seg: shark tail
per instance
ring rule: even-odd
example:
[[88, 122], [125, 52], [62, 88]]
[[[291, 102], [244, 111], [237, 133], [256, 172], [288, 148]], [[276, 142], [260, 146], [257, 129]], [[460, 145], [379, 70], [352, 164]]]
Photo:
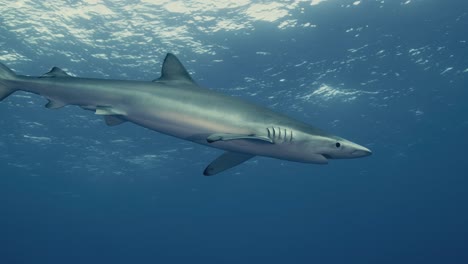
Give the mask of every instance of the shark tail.
[[10, 69], [6, 66], [4, 64], [0, 63], [0, 101], [1, 101], [16, 91], [16, 90], [8, 86], [8, 81], [16, 79], [16, 74]]

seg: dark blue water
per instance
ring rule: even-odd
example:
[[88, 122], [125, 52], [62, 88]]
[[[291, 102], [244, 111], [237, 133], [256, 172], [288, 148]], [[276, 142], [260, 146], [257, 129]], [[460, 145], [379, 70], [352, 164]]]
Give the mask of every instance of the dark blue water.
[[[197, 28], [214, 22], [189, 23], [197, 14], [167, 14], [159, 19], [167, 25], [188, 26], [192, 40], [159, 35], [149, 27], [132, 25], [140, 18], [151, 23], [161, 22], [156, 18], [136, 15], [122, 3], [105, 3], [128, 29], [145, 33], [124, 38], [114, 37], [124, 29], [107, 23], [118, 19], [100, 14], [72, 20], [61, 17], [68, 9], [30, 8], [2, 4], [0, 19], [0, 59], [20, 74], [40, 75], [53, 66], [60, 66], [75, 74], [88, 77], [150, 80], [157, 77], [166, 51], [174, 51], [202, 85], [267, 106], [369, 147], [375, 155], [364, 159], [331, 161], [327, 166], [295, 163], [259, 157], [215, 177], [202, 177], [202, 170], [221, 152], [153, 132], [131, 124], [107, 127], [99, 117], [75, 107], [52, 110], [43, 108], [46, 100], [34, 95], [17, 93], [0, 103], [0, 263], [468, 263], [468, 186], [466, 158], [468, 123], [468, 62], [468, 5], [463, 1], [367, 1], [354, 5], [352, 1], [329, 1], [312, 6], [304, 1], [278, 21], [252, 21], [243, 29], [205, 32]], [[241, 9], [205, 13], [225, 18], [236, 17]], [[47, 35], [40, 25], [50, 23], [40, 9], [58, 26]], [[288, 19], [296, 20], [296, 26], [281, 28], [278, 24]], [[71, 29], [95, 30], [87, 36]], [[66, 4], [78, 10], [85, 7], [73, 2]]]

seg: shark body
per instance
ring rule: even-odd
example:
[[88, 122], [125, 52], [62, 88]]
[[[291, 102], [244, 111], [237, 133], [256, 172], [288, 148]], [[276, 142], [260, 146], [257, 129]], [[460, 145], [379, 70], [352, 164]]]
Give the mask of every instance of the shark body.
[[298, 162], [326, 164], [328, 159], [355, 158], [371, 155], [371, 150], [352, 142], [329, 134], [312, 126], [261, 106], [255, 105], [241, 99], [226, 95], [198, 86], [176, 56], [168, 53], [162, 66], [161, 77], [151, 82], [82, 78], [72, 77], [58, 67], [39, 77], [18, 75], [0, 62], [0, 101], [16, 91], [20, 90], [37, 94], [48, 99], [47, 108], [55, 109], [68, 105], [76, 105], [84, 109], [93, 111], [98, 115], [102, 115], [108, 125], [113, 126], [128, 121], [152, 130], [226, 151], [206, 167], [204, 175], [213, 175], [235, 166], [257, 155]]

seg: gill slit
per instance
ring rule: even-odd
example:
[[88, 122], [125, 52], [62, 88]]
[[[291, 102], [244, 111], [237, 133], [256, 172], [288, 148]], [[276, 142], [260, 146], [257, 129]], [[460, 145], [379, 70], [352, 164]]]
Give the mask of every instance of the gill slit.
[[267, 137], [274, 141], [281, 140], [284, 142], [292, 142], [294, 139], [294, 131], [291, 129], [288, 130], [287, 128], [276, 127], [272, 126], [273, 127], [268, 127], [266, 128], [267, 132]]

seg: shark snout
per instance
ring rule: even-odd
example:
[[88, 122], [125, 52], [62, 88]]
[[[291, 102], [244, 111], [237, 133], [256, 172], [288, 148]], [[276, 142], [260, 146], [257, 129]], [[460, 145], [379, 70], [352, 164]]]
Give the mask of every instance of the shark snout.
[[368, 156], [372, 154], [372, 151], [365, 147], [361, 146], [360, 146], [354, 150], [351, 154], [355, 157], [363, 157]]

